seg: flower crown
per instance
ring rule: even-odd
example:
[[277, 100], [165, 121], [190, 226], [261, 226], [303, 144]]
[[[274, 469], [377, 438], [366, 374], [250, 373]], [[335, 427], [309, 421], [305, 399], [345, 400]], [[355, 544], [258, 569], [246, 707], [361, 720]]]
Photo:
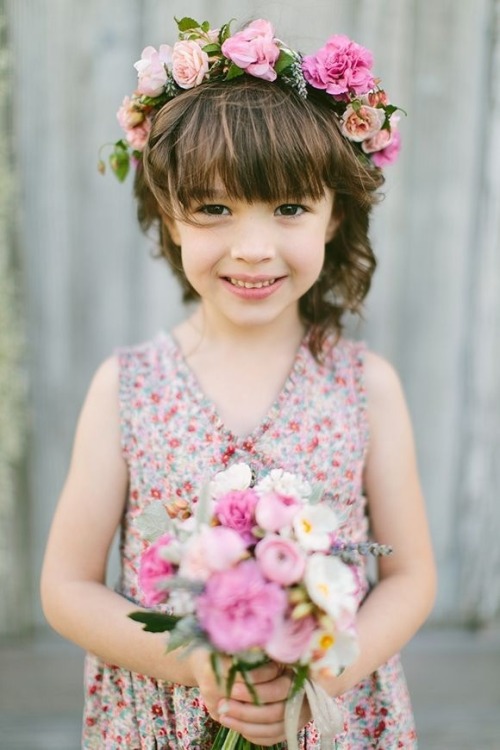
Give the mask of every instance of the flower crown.
[[[193, 19], [185, 17], [176, 21], [179, 31], [179, 40], [171, 47], [163, 43], [158, 50], [151, 46], [145, 47], [140, 60], [133, 64], [138, 73], [138, 86], [132, 95], [125, 97], [117, 114], [118, 121], [125, 133], [125, 138], [115, 142], [109, 161], [112, 170], [120, 181], [124, 180], [129, 170], [131, 159], [137, 163], [146, 144], [151, 128], [153, 116], [165, 103], [189, 89], [207, 82], [229, 81], [245, 74], [268, 81], [279, 79], [294, 89], [300, 97], [307, 98], [309, 87], [323, 91], [332, 98], [342, 134], [355, 146], [361, 159], [380, 168], [395, 161], [400, 149], [400, 136], [397, 126], [398, 116], [393, 115], [399, 108], [391, 104], [378, 79], [372, 75], [372, 52], [343, 35], [333, 35], [315, 54], [303, 56], [275, 37], [272, 23], [262, 19], [254, 21], [232, 35], [229, 22], [218, 29], [211, 29], [208, 22], [199, 23]], [[100, 159], [99, 170], [104, 174], [105, 164]]]

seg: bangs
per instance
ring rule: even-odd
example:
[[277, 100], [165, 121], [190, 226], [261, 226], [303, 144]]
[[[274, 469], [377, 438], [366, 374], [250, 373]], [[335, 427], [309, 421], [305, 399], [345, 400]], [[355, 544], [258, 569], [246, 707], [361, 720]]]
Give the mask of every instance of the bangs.
[[193, 204], [213, 199], [215, 191], [225, 190], [230, 198], [252, 202], [300, 201], [308, 198], [316, 200], [323, 196], [326, 187], [343, 193], [338, 177], [344, 171], [339, 164], [345, 157], [345, 147], [333, 111], [320, 101], [312, 108], [310, 99], [305, 102], [289, 87], [253, 79], [237, 80], [221, 84], [210, 84], [187, 91], [163, 107], [155, 118], [149, 144], [145, 152], [145, 164], [149, 185], [163, 211], [169, 216], [188, 211]]

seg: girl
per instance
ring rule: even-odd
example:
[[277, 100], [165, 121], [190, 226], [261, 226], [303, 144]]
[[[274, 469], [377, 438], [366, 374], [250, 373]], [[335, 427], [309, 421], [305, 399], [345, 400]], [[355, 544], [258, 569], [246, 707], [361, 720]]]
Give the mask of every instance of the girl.
[[[43, 608], [52, 627], [87, 650], [84, 749], [210, 748], [219, 722], [236, 730], [253, 743], [266, 746], [284, 741], [284, 709], [291, 678], [272, 662], [252, 674], [262, 704], [255, 706], [244, 684], [237, 682], [228, 701], [214, 678], [207, 653], [200, 649], [183, 658], [165, 651], [164, 635], [147, 633], [126, 616], [145, 601], [138, 585], [138, 561], [145, 546], [136, 518], [151, 501], [160, 498], [171, 515], [190, 511], [203, 478], [241, 460], [260, 474], [281, 467], [327, 487], [327, 497], [342, 519], [342, 537], [358, 543], [372, 536], [395, 549], [394, 555], [380, 560], [377, 584], [370, 587], [366, 570], [362, 569], [358, 626], [361, 656], [339, 677], [324, 679], [324, 686], [344, 710], [344, 728], [335, 741], [341, 750], [416, 748], [416, 739], [409, 700], [397, 653], [426, 619], [434, 599], [434, 568], [409, 419], [398, 378], [387, 361], [341, 336], [344, 311], [358, 311], [369, 288], [375, 261], [367, 234], [370, 210], [383, 179], [379, 168], [393, 159], [399, 146], [394, 109], [372, 75], [370, 53], [344, 36], [333, 36], [317, 54], [303, 58], [277, 40], [269, 21], [257, 20], [236, 34], [182, 18], [176, 45], [146, 48], [137, 64], [139, 87], [118, 112], [128, 140], [117, 142], [111, 164], [121, 179], [127, 169], [130, 149], [137, 163], [135, 190], [142, 227], [158, 229], [161, 252], [181, 281], [185, 299], [197, 302], [188, 318], [171, 332], [140, 346], [123, 349], [98, 369], [81, 412], [71, 465], [50, 534], [42, 576]], [[121, 527], [121, 577], [114, 592], [104, 584], [109, 549], [117, 526]], [[320, 740], [305, 703], [300, 718], [300, 747], [319, 748]]]

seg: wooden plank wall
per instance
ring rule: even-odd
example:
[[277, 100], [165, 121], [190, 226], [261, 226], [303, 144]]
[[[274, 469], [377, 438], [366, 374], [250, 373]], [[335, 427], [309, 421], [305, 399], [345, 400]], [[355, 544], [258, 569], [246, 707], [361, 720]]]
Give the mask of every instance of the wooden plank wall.
[[[498, 615], [500, 604], [500, 504], [499, 500], [500, 348], [499, 344], [500, 214], [499, 0], [332, 0], [255, 2], [147, 0], [6, 0], [12, 56], [15, 128], [13, 136], [22, 183], [18, 214], [22, 223], [21, 246], [26, 291], [32, 437], [29, 474], [31, 513], [31, 579], [36, 582], [49, 523], [68, 463], [75, 420], [92, 372], [116, 345], [143, 340], [182, 316], [177, 289], [162, 264], [148, 258], [153, 244], [139, 235], [129, 185], [119, 186], [112, 176], [100, 177], [95, 169], [97, 146], [120, 136], [114, 114], [123, 96], [135, 87], [133, 64], [144, 45], [173, 41], [173, 16], [191, 15], [218, 24], [231, 18], [269, 17], [283, 38], [306, 53], [318, 48], [330, 33], [347, 33], [374, 50], [377, 72], [394, 98], [410, 115], [401, 122], [405, 148], [399, 164], [387, 171], [386, 200], [377, 210], [373, 228], [380, 266], [369, 302], [366, 323], [351, 328], [396, 364], [403, 379], [414, 421], [419, 457], [440, 571], [440, 594], [434, 617], [436, 622], [488, 621]], [[33, 620], [41, 621], [34, 584]]]

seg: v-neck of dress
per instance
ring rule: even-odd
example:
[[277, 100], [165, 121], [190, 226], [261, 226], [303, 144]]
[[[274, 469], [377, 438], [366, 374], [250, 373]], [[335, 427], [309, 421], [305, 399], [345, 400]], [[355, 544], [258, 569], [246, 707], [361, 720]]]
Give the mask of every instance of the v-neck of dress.
[[305, 369], [309, 352], [308, 343], [308, 331], [303, 337], [296, 352], [289, 372], [278, 394], [262, 419], [251, 431], [243, 435], [237, 434], [226, 425], [220, 416], [216, 404], [204, 391], [195, 372], [187, 362], [178, 342], [170, 332], [161, 332], [160, 337], [166, 347], [177, 363], [178, 371], [191, 397], [194, 401], [206, 415], [212, 425], [226, 440], [234, 445], [243, 444], [250, 442], [254, 443], [263, 433], [267, 431], [284, 405], [289, 395], [294, 389]]

